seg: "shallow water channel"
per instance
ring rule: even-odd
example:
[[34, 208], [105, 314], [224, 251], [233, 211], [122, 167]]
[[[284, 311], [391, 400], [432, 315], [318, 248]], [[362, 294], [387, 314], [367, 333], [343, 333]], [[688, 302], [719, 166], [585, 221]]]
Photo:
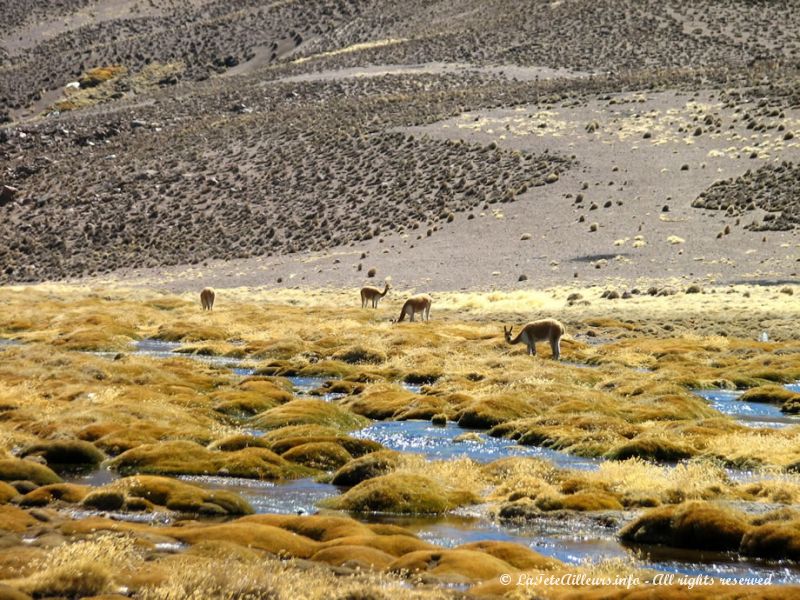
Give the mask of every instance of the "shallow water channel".
[[[768, 403], [746, 402], [739, 399], [744, 392], [731, 390], [693, 390], [696, 394], [708, 401], [710, 405], [721, 413], [732, 416], [745, 425], [756, 428], [781, 428], [793, 425], [800, 425], [800, 416], [783, 414], [779, 407]], [[799, 391], [800, 385], [791, 383], [787, 388]]]
[[[511, 541], [525, 545], [541, 553], [569, 563], [631, 557], [632, 553], [617, 541], [616, 534], [622, 524], [634, 517], [635, 512], [590, 513], [545, 515], [522, 526], [498, 523], [489, 518], [483, 506], [441, 516], [405, 516], [382, 514], [350, 515], [365, 522], [393, 523], [407, 528], [423, 539], [447, 547], [483, 540]], [[389, 449], [421, 454], [433, 460], [450, 459], [465, 456], [479, 462], [487, 462], [510, 456], [528, 456], [547, 459], [560, 468], [595, 470], [604, 460], [597, 458], [584, 458], [545, 448], [519, 445], [510, 440], [493, 438], [481, 431], [465, 429], [450, 421], [444, 426], [434, 426], [428, 421], [377, 421], [350, 435], [377, 441]], [[707, 575], [720, 578], [773, 576], [772, 583], [800, 583], [800, 566], [786, 562], [745, 560], [735, 555], [713, 552], [689, 551], [658, 547], [638, 548], [640, 567], [691, 575]], [[257, 513], [310, 514], [321, 512], [316, 505], [321, 500], [341, 493], [343, 488], [306, 479], [278, 483], [212, 476], [182, 476], [182, 480], [208, 488], [236, 492], [249, 502]], [[783, 427], [800, 422], [799, 418], [783, 415], [777, 407], [765, 404], [740, 402], [736, 392], [703, 390], [696, 392], [718, 410], [754, 427]], [[175, 353], [179, 343], [144, 340], [136, 344], [135, 354], [164, 358], [185, 357], [227, 368], [241, 376], [251, 376], [254, 367], [246, 362], [229, 358]], [[305, 396], [329, 379], [317, 377], [289, 377], [298, 396]], [[71, 479], [77, 483], [102, 485], [118, 477], [114, 472], [101, 470]], [[112, 514], [116, 518], [148, 519], [146, 515]], [[749, 473], [729, 471], [735, 479], [746, 479]], [[466, 433], [472, 433], [465, 441], [453, 440]], [[419, 393], [419, 386], [406, 385], [407, 389]], [[332, 394], [322, 398], [330, 400], [338, 396]], [[789, 387], [800, 390], [800, 383]], [[77, 517], [85, 513], [73, 511]]]
[[[540, 458], [551, 461], [556, 467], [585, 470], [596, 470], [603, 460], [595, 458], [586, 458], [547, 448], [532, 446], [522, 446], [509, 439], [491, 437], [482, 431], [463, 428], [454, 422], [449, 422], [444, 426], [432, 425], [430, 421], [410, 420], [408, 421], [377, 421], [359, 431], [352, 433], [353, 436], [377, 441], [387, 448], [403, 452], [422, 454], [433, 460], [445, 460], [465, 456], [482, 463], [513, 456], [520, 456]], [[470, 439], [459, 441], [454, 439], [465, 434], [471, 434]]]

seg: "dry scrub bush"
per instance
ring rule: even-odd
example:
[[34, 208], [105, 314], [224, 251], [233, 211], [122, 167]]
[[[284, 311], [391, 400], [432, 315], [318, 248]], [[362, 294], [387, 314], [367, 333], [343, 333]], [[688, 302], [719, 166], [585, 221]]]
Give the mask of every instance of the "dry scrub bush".
[[208, 598], [218, 598], [222, 600], [274, 600], [288, 598], [300, 600], [330, 600], [332, 590], [336, 590], [336, 598], [373, 599], [396, 598], [400, 600], [415, 600], [420, 599], [441, 600], [452, 597], [446, 590], [416, 590], [407, 586], [397, 578], [364, 571], [352, 577], [337, 577], [324, 567], [295, 567], [291, 562], [284, 564], [276, 560], [264, 558], [236, 561], [229, 558], [220, 559], [186, 556], [172, 561], [169, 576], [160, 584], [142, 589], [137, 596], [145, 600], [204, 600]]
[[100, 534], [90, 539], [65, 543], [48, 552], [46, 557], [35, 561], [33, 574], [23, 579], [7, 581], [11, 586], [38, 597], [47, 596], [59, 596], [80, 597], [112, 592], [115, 586], [115, 580], [120, 573], [140, 566], [142, 561], [141, 552], [136, 548], [134, 539], [130, 536], [114, 534]]
[[794, 428], [779, 430], [748, 430], [732, 432], [709, 437], [704, 440], [706, 454], [721, 459], [730, 464], [742, 468], [759, 468], [770, 465], [779, 467], [793, 464], [800, 460], [800, 431]]
[[402, 454], [399, 458], [394, 472], [415, 475], [424, 475], [430, 477], [447, 488], [454, 489], [468, 490], [474, 493], [480, 493], [488, 485], [488, 479], [484, 476], [481, 467], [469, 458], [456, 458], [448, 460], [441, 460], [431, 461], [418, 454]]
[[800, 500], [800, 476], [776, 472], [763, 472], [764, 480], [744, 483], [731, 481], [724, 469], [717, 463], [705, 460], [695, 460], [669, 467], [656, 465], [639, 459], [603, 462], [596, 471], [557, 469], [545, 461], [526, 458], [510, 458], [492, 462], [481, 467], [475, 466], [492, 486], [488, 493], [484, 487], [484, 499], [494, 502], [512, 502], [530, 500], [540, 510], [554, 510], [564, 508], [583, 510], [617, 509], [622, 507], [644, 507], [680, 503], [690, 500], [723, 499], [781, 503], [789, 505]]
[[321, 600], [330, 598], [331, 590], [336, 590], [340, 597], [383, 597], [387, 593], [393, 598], [410, 599], [424, 598], [436, 600], [451, 597], [446, 590], [414, 590], [396, 578], [369, 571], [355, 572], [349, 577], [338, 577], [325, 567], [281, 561], [267, 556], [257, 550], [250, 550], [223, 542], [201, 542], [179, 555], [154, 555], [146, 562], [144, 548], [137, 545], [135, 534], [102, 533], [81, 541], [68, 542], [33, 560], [34, 573], [26, 577], [6, 581], [13, 587], [37, 597], [48, 596], [82, 597], [113, 593], [123, 586], [134, 590], [137, 598], [152, 600], [175, 600], [188, 598], [267, 599], [290, 598]]

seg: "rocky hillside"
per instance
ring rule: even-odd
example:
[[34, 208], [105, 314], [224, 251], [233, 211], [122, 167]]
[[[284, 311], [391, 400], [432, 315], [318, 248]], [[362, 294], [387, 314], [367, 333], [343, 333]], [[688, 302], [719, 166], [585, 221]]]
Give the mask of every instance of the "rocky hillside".
[[[529, 190], [546, 185], [578, 165], [568, 152], [510, 150], [501, 146], [411, 135], [403, 128], [431, 123], [476, 110], [535, 104], [544, 110], [630, 90], [692, 90], [712, 88], [741, 99], [764, 98], [764, 115], [797, 107], [800, 4], [736, 0], [695, 2], [638, 0], [570, 1], [464, 1], [312, 0], [277, 2], [262, 0], [40, 0], [24, 10], [20, 2], [0, 0], [5, 27], [0, 43], [0, 159], [0, 282], [29, 281], [87, 275], [127, 267], [148, 267], [336, 248], [393, 233], [423, 239], [450, 223], [454, 215], [513, 201]], [[782, 218], [763, 220], [762, 227], [794, 227], [796, 222]], [[335, 69], [367, 69], [359, 76], [336, 77]], [[786, 175], [777, 169], [759, 174], [759, 181]]]

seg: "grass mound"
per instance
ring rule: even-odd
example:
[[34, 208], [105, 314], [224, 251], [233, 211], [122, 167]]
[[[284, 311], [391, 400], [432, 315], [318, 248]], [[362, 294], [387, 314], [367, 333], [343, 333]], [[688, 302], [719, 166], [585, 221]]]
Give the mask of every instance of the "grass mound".
[[0, 504], [5, 504], [20, 495], [16, 488], [0, 480]]
[[0, 459], [0, 480], [7, 481], [31, 481], [38, 485], [44, 485], [56, 483], [60, 483], [62, 480], [55, 472], [46, 466], [33, 461], [14, 458]]
[[542, 555], [524, 546], [510, 542], [494, 541], [481, 541], [459, 545], [456, 550], [472, 550], [484, 552], [509, 564], [516, 569], [523, 570], [550, 570], [555, 569], [563, 565], [560, 561]]
[[91, 468], [97, 466], [105, 459], [105, 455], [90, 442], [79, 440], [56, 440], [41, 442], [28, 447], [22, 453], [23, 457], [37, 456], [43, 458], [49, 466], [58, 472], [73, 470], [77, 468]]
[[211, 340], [225, 340], [228, 336], [227, 332], [222, 328], [211, 325], [196, 319], [190, 322], [188, 321], [176, 321], [160, 326], [153, 338], [161, 341], [178, 342], [195, 342]]
[[277, 527], [251, 522], [233, 522], [205, 527], [179, 527], [167, 529], [165, 533], [181, 541], [191, 544], [214, 541], [232, 542], [240, 546], [262, 550], [277, 555], [298, 558], [309, 558], [318, 550], [318, 544], [312, 540]]
[[295, 446], [285, 452], [281, 456], [286, 460], [307, 466], [311, 468], [329, 471], [338, 469], [352, 459], [351, 454], [341, 446], [332, 442], [310, 442]]
[[44, 506], [56, 501], [61, 501], [69, 503], [78, 503], [86, 496], [90, 488], [86, 486], [67, 483], [59, 483], [42, 486], [24, 495], [20, 501], [20, 506]]
[[89, 492], [82, 500], [82, 504], [89, 508], [104, 511], [114, 511], [122, 509], [126, 502], [126, 496], [122, 491], [109, 489], [100, 489]]
[[334, 428], [340, 431], [348, 431], [361, 428], [367, 425], [369, 421], [333, 404], [313, 399], [297, 399], [254, 416], [249, 423], [252, 427], [268, 429], [274, 429], [291, 425], [316, 424]]
[[[298, 446], [311, 443], [320, 444], [333, 444], [339, 447], [352, 457], [360, 457], [383, 448], [380, 444], [372, 440], [357, 438], [341, 434], [336, 434], [334, 429], [328, 431], [333, 431], [334, 435], [297, 435], [293, 437], [283, 437], [274, 441], [269, 441], [265, 440], [269, 445], [270, 449], [279, 454], [283, 454]], [[290, 426], [284, 429], [291, 429]]]
[[357, 396], [347, 398], [342, 401], [342, 405], [355, 413], [371, 419], [381, 420], [390, 419], [409, 405], [415, 395], [408, 391], [396, 385], [386, 384], [377, 384]]
[[335, 485], [348, 486], [354, 486], [364, 481], [387, 474], [395, 468], [398, 464], [398, 453], [390, 450], [382, 450], [352, 460], [340, 467], [333, 476], [332, 483]]
[[743, 554], [756, 557], [781, 560], [800, 560], [800, 517], [794, 514], [794, 518], [784, 521], [768, 522], [755, 527], [746, 533], [741, 542], [741, 550]]
[[764, 385], [746, 391], [740, 398], [741, 401], [758, 402], [762, 402], [776, 404], [781, 407], [782, 412], [790, 414], [800, 414], [800, 393], [788, 389], [778, 385]]
[[262, 438], [244, 434], [236, 434], [213, 442], [207, 446], [209, 450], [216, 450], [226, 452], [238, 451], [243, 449], [252, 447], [261, 448], [269, 448], [270, 444]]
[[225, 390], [214, 395], [213, 399], [215, 403], [214, 410], [221, 414], [235, 418], [244, 418], [253, 416], [292, 399], [291, 393], [270, 385], [271, 389], [245, 390]]
[[506, 394], [502, 395], [492, 396], [478, 400], [463, 410], [458, 417], [458, 422], [460, 426], [468, 428], [487, 429], [502, 423], [533, 416], [538, 416], [541, 410], [535, 399], [521, 395]]
[[776, 385], [765, 385], [750, 389], [744, 392], [740, 398], [741, 401], [754, 402], [758, 402], [782, 404], [789, 400], [794, 400], [800, 397], [800, 393], [794, 392], [784, 387]]
[[290, 477], [300, 472], [284, 459], [266, 448], [248, 447], [238, 451], [222, 452], [214, 452], [196, 443], [187, 441], [172, 441], [155, 444], [142, 445], [127, 451], [110, 461], [109, 465], [123, 474], [137, 473], [159, 475], [217, 475], [272, 480]]
[[428, 385], [436, 383], [436, 381], [442, 377], [442, 372], [424, 372], [420, 371], [418, 372], [414, 372], [408, 373], [404, 376], [403, 381], [408, 384], [417, 385]]
[[[210, 491], [194, 485], [171, 478], [142, 475], [120, 479], [97, 492], [122, 492], [126, 503], [134, 499], [143, 499], [157, 506], [162, 506], [170, 510], [207, 515], [241, 515], [253, 513], [250, 505], [235, 493], [224, 491]], [[87, 505], [88, 496], [83, 502]]]
[[386, 361], [386, 355], [382, 352], [370, 349], [358, 345], [335, 352], [331, 358], [350, 364], [380, 364]]
[[0, 505], [0, 522], [4, 531], [17, 533], [22, 532], [31, 527], [38, 524], [40, 522], [27, 512], [15, 506], [4, 505]]
[[664, 438], [642, 437], [620, 445], [608, 453], [607, 457], [614, 460], [626, 460], [632, 458], [638, 458], [662, 462], [674, 462], [692, 457], [696, 452], [691, 448], [683, 444]]
[[268, 514], [261, 514], [241, 518], [240, 522], [251, 523], [249, 522], [264, 524], [282, 528], [319, 542], [324, 542], [342, 538], [347, 538], [355, 536], [371, 536], [375, 534], [370, 526], [348, 517], [317, 515], [304, 516]]
[[339, 497], [327, 499], [322, 503], [325, 507], [354, 512], [382, 512], [412, 514], [440, 514], [460, 506], [476, 503], [479, 499], [471, 492], [463, 490], [449, 490], [430, 478], [420, 475], [401, 473], [392, 473], [363, 481]]
[[453, 582], [475, 582], [497, 577], [502, 574], [514, 572], [514, 567], [505, 561], [489, 554], [472, 550], [462, 549], [452, 550], [428, 550], [408, 553], [392, 562], [388, 567], [390, 571], [416, 574], [425, 573]]
[[719, 506], [701, 502], [689, 502], [679, 505], [659, 507], [648, 511], [621, 530], [618, 535], [622, 541], [645, 544], [658, 544], [674, 547], [707, 550], [738, 550], [743, 538], [749, 527], [747, 520], [741, 513]]
[[340, 545], [321, 549], [311, 556], [311, 561], [323, 562], [335, 566], [344, 566], [367, 570], [371, 569], [378, 570], [384, 570], [395, 560], [394, 556], [378, 549], [366, 546], [350, 545]]
[[564, 510], [587, 511], [618, 510], [622, 510], [623, 507], [619, 500], [613, 495], [605, 492], [594, 490], [596, 491], [582, 491], [568, 495], [555, 495], [543, 494], [536, 498], [535, 502], [535, 506], [541, 510], [545, 511]]
[[344, 545], [351, 545], [364, 546], [377, 549], [396, 557], [400, 557], [412, 552], [428, 550], [435, 548], [434, 545], [408, 534], [408, 532], [401, 533], [388, 533], [380, 535], [371, 534], [363, 535], [348, 536], [324, 542], [324, 547], [334, 547]]

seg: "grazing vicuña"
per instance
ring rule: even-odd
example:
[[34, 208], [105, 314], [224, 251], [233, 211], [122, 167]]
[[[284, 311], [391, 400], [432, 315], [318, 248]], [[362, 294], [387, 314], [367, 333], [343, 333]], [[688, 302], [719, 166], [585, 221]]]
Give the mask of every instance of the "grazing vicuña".
[[554, 319], [544, 319], [528, 323], [522, 329], [516, 338], [512, 339], [512, 331], [513, 327], [504, 328], [505, 339], [510, 344], [525, 343], [528, 348], [528, 354], [532, 356], [536, 356], [536, 349], [535, 345], [537, 341], [549, 341], [552, 351], [553, 358], [557, 360], [560, 358], [560, 341], [565, 332], [565, 328], [563, 324]]
[[384, 289], [382, 293], [377, 287], [367, 286], [360, 289], [361, 304], [362, 308], [366, 308], [369, 302], [371, 302], [373, 308], [377, 308], [379, 302], [388, 292], [391, 286], [387, 281]]
[[212, 310], [215, 298], [215, 292], [213, 288], [207, 287], [202, 290], [200, 295], [202, 307], [203, 310]]
[[400, 315], [396, 322], [402, 322], [408, 314], [412, 323], [416, 313], [420, 313], [422, 316], [422, 320], [429, 320], [430, 309], [432, 302], [432, 298], [426, 294], [420, 294], [408, 298], [403, 305]]

